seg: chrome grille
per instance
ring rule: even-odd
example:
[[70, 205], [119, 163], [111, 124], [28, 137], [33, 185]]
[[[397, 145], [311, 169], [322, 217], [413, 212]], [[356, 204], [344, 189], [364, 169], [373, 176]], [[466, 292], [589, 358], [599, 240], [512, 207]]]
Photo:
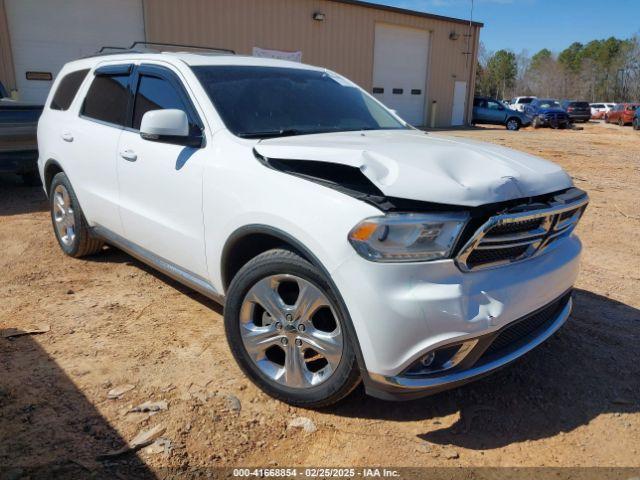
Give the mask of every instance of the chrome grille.
[[558, 195], [548, 205], [529, 210], [501, 214], [491, 217], [473, 236], [462, 249], [456, 260], [462, 271], [472, 271], [500, 266], [529, 259], [543, 252], [554, 242], [571, 234], [578, 222], [588, 203], [588, 195], [580, 189], [572, 189], [562, 194]]

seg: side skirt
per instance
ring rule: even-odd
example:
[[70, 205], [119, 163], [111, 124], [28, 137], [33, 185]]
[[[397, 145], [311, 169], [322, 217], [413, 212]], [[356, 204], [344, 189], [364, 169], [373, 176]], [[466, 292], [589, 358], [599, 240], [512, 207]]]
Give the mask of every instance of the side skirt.
[[133, 243], [108, 229], [98, 225], [92, 229], [92, 233], [101, 238], [106, 242], [124, 251], [133, 257], [161, 272], [171, 278], [224, 306], [225, 301], [225, 297], [214, 288], [209, 281], [198, 275], [188, 271], [169, 261]]

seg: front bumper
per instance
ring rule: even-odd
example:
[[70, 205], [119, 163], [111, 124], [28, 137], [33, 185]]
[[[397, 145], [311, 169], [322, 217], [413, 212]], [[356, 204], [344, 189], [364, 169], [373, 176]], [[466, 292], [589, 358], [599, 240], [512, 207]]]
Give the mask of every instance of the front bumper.
[[429, 352], [445, 347], [484, 338], [550, 304], [572, 288], [578, 275], [581, 244], [577, 237], [571, 236], [558, 241], [553, 249], [535, 258], [499, 268], [467, 272], [461, 272], [452, 260], [407, 264], [383, 264], [367, 261], [358, 257], [344, 263], [331, 273], [349, 311], [358, 339], [365, 369], [365, 384], [369, 393], [382, 398], [409, 398], [426, 395], [461, 384], [498, 368], [530, 350], [549, 336], [565, 321], [571, 304], [548, 330], [532, 339], [529, 345], [487, 364], [462, 364], [455, 370], [429, 378], [408, 377], [406, 371]]
[[590, 113], [571, 113], [570, 112], [569, 117], [571, 121], [589, 121], [592, 117]]
[[539, 121], [541, 126], [568, 126], [571, 121], [569, 116], [546, 115], [544, 116], [538, 116]]
[[[567, 320], [572, 310], [572, 301], [568, 294], [552, 317], [545, 323], [525, 337], [514, 340], [513, 344], [505, 347], [494, 353], [487, 351], [490, 347], [500, 336], [500, 332], [485, 335], [471, 341], [473, 347], [466, 352], [460, 363], [460, 368], [453, 368], [440, 375], [423, 376], [413, 375], [383, 376], [371, 373], [367, 381], [368, 393], [379, 398], [394, 400], [408, 400], [437, 393], [476, 380], [501, 368], [521, 357], [541, 344], [554, 334]], [[526, 317], [513, 323], [518, 324], [527, 322]], [[507, 325], [503, 331], [510, 329], [511, 325]]]

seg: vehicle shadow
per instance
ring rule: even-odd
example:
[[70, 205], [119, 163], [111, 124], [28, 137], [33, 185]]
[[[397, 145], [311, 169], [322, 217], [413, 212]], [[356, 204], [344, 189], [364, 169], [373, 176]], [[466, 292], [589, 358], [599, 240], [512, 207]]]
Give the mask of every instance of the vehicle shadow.
[[499, 448], [514, 443], [551, 437], [587, 424], [601, 414], [633, 412], [640, 410], [640, 310], [608, 298], [583, 290], [574, 292], [574, 311], [567, 323], [554, 337], [512, 365], [483, 379], [456, 389], [425, 398], [404, 403], [391, 403], [356, 394], [330, 411], [335, 414], [350, 417], [378, 419], [401, 422], [440, 419], [452, 414], [457, 416], [417, 435], [422, 439], [433, 443], [454, 445], [470, 449], [486, 449]]
[[123, 446], [126, 442], [84, 395], [55, 360], [41, 347], [34, 336], [25, 335], [11, 339], [0, 337], [0, 448], [0, 478], [62, 479], [91, 478], [99, 479], [126, 478], [157, 478], [134, 452], [104, 461], [97, 461], [95, 457]]
[[186, 286], [148, 265], [131, 256], [127, 253], [115, 247], [110, 246], [106, 246], [102, 251], [94, 255], [83, 257], [83, 261], [89, 261], [103, 263], [114, 263], [132, 265], [148, 274], [153, 276], [176, 290], [182, 294], [196, 300], [204, 306], [212, 310], [221, 315], [223, 314], [223, 307], [211, 299]]
[[33, 187], [24, 185], [20, 177], [13, 175], [0, 175], [0, 216], [8, 216], [47, 211], [48, 207], [45, 194], [41, 186]]

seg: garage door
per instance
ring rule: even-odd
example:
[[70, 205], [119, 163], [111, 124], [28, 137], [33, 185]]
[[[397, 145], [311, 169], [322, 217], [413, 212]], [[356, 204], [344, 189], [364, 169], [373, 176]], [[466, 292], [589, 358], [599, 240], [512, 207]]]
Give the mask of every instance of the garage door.
[[425, 123], [424, 118], [425, 100], [429, 51], [429, 32], [425, 30], [401, 27], [384, 24], [376, 24], [375, 31], [373, 89], [374, 96], [384, 103], [387, 107], [396, 110], [403, 119], [414, 125], [421, 125]]
[[142, 5], [142, 0], [5, 0], [18, 91], [22, 100], [41, 103], [45, 100], [52, 82], [47, 79], [50, 73], [53, 78], [64, 64], [71, 60], [94, 53], [102, 46], [129, 46], [134, 40], [145, 40]]

